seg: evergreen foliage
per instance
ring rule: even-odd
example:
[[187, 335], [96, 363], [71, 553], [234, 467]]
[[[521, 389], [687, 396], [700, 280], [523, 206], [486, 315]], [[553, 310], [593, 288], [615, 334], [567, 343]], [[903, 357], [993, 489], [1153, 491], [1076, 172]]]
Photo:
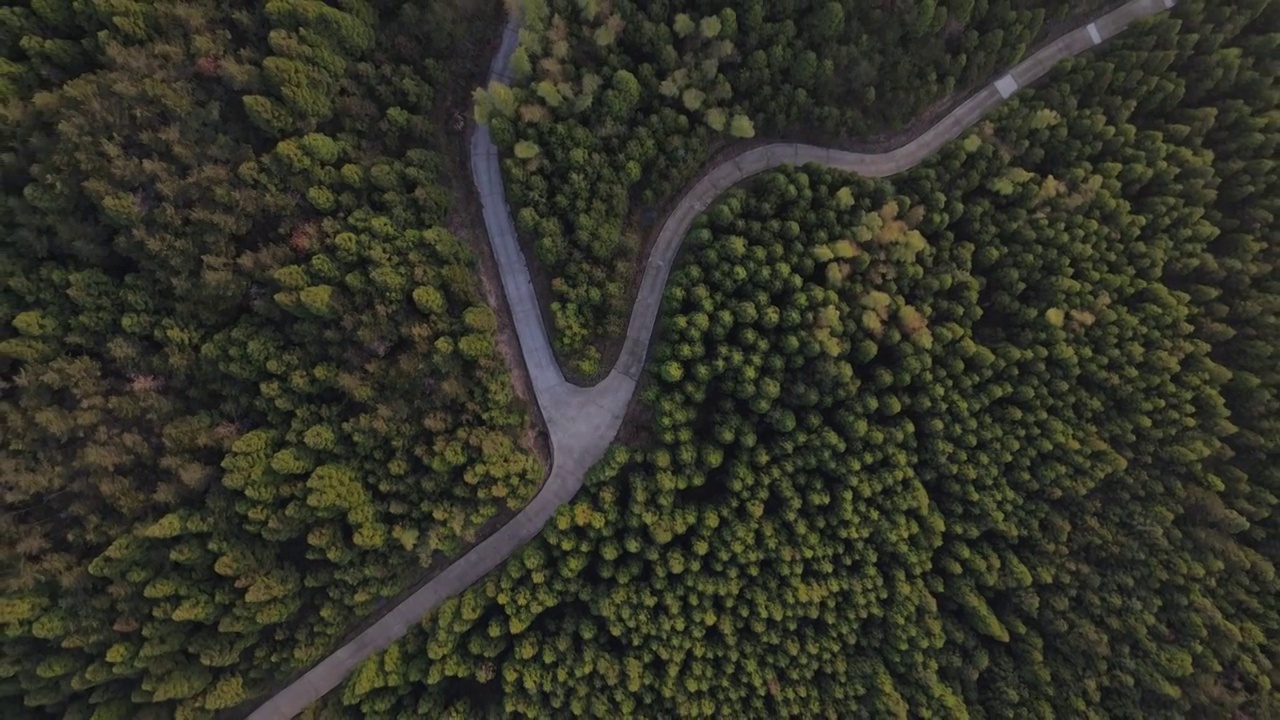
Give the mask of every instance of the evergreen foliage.
[[[998, 0], [980, 3], [888, 2], [884, 0], [612, 1], [540, 0], [524, 3], [525, 30], [512, 67], [519, 81], [513, 89], [520, 109], [493, 123], [495, 143], [507, 151], [523, 140], [543, 148], [543, 161], [532, 162], [518, 154], [504, 163], [512, 206], [530, 218], [521, 232], [550, 276], [555, 347], [573, 371], [585, 376], [601, 366], [601, 349], [624, 332], [630, 298], [627, 285], [639, 250], [640, 216], [684, 186], [705, 165], [714, 147], [730, 140], [802, 130], [809, 135], [864, 137], [899, 130], [954, 91], [966, 91], [1024, 55], [1035, 40], [1069, 26], [1068, 19], [1090, 16], [1104, 3], [1094, 0], [1037, 2]], [[478, 95], [477, 117], [487, 121], [493, 113], [491, 100]]]
[[495, 322], [478, 285], [473, 255], [445, 225], [453, 199], [443, 129], [466, 100], [462, 66], [479, 67], [489, 51], [457, 40], [486, 33], [494, 13], [471, 17], [450, 1], [409, 4], [275, 0], [248, 9], [221, 2], [31, 2], [0, 8], [3, 211], [0, 281], [0, 717], [208, 718], [324, 655], [352, 626], [422, 572], [423, 565], [454, 556], [485, 522], [528, 501], [542, 472], [520, 440], [527, 418], [494, 345]]
[[1278, 27], [1274, 4], [1182, 1], [1176, 14], [1125, 35], [1098, 58], [1079, 60], [917, 169], [891, 181], [870, 181], [816, 168], [778, 170], [726, 195], [702, 216], [671, 279], [645, 397], [652, 410], [648, 445], [615, 447], [538, 540], [480, 585], [446, 604], [385, 656], [372, 659], [326, 709], [334, 717], [442, 715], [809, 717], [1272, 717], [1280, 713], [1280, 585], [1274, 567], [1280, 490], [1277, 241], [1276, 97], [1269, 65]]

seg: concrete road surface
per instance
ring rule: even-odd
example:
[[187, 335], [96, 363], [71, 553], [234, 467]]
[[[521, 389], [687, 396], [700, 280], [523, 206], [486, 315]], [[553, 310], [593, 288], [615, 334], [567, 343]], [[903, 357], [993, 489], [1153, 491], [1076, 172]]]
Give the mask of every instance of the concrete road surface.
[[[661, 228], [644, 273], [619, 360], [605, 380], [590, 389], [568, 384], [555, 360], [524, 257], [518, 243], [500, 172], [498, 152], [484, 126], [475, 131], [471, 143], [472, 172], [482, 202], [485, 224], [534, 391], [551, 438], [553, 467], [539, 494], [515, 518], [454, 563], [353, 640], [330, 655], [250, 714], [250, 720], [287, 720], [339, 685], [363, 660], [389, 646], [446, 599], [464, 591], [538, 534], [557, 509], [576, 494], [588, 469], [600, 459], [616, 435], [642, 369], [672, 263], [695, 216], [721, 194], [748, 177], [784, 165], [816, 164], [871, 177], [883, 177], [909, 170], [953, 140], [1018, 90], [1047, 73], [1057, 62], [1086, 51], [1124, 30], [1131, 23], [1173, 7], [1173, 0], [1134, 0], [1063, 36], [1028, 57], [907, 144], [883, 154], [860, 154], [795, 143], [776, 143], [754, 148], [721, 162], [686, 192]], [[509, 18], [502, 44], [489, 69], [492, 80], [509, 81], [508, 62], [518, 40], [519, 18]]]

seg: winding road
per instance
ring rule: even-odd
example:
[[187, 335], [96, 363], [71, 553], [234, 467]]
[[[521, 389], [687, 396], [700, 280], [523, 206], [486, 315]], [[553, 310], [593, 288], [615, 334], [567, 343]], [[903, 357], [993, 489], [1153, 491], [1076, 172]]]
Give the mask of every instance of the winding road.
[[[1133, 0], [1048, 44], [982, 89], [909, 143], [883, 154], [861, 154], [796, 143], [776, 143], [753, 148], [721, 162], [685, 193], [661, 228], [646, 265], [620, 357], [608, 377], [591, 389], [568, 384], [555, 360], [524, 256], [518, 244], [500, 173], [499, 156], [486, 127], [480, 126], [471, 138], [471, 168], [482, 204], [485, 224], [534, 392], [551, 437], [552, 469], [539, 493], [520, 513], [350, 642], [338, 649], [251, 713], [250, 720], [285, 720], [293, 717], [340, 684], [364, 660], [388, 647], [448, 598], [463, 592], [537, 535], [559, 507], [575, 496], [588, 469], [601, 458], [619, 430], [643, 366], [671, 266], [694, 218], [725, 191], [749, 177], [780, 166], [812, 163], [871, 177], [885, 177], [911, 169], [965, 131], [1018, 90], [1042, 76], [1061, 60], [1086, 52], [1124, 30], [1131, 23], [1173, 7], [1175, 0]], [[507, 23], [500, 48], [490, 67], [491, 79], [510, 83], [507, 65], [518, 40], [519, 18], [512, 16]]]

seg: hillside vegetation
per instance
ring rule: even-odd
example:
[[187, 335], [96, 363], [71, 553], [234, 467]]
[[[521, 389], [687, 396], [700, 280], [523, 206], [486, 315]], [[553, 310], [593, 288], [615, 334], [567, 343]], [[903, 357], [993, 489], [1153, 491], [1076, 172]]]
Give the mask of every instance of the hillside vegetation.
[[483, 524], [532, 497], [543, 472], [520, 438], [528, 419], [495, 346], [495, 317], [479, 287], [474, 256], [446, 224], [466, 175], [453, 176], [458, 133], [445, 131], [469, 111], [470, 73], [487, 61], [497, 7], [467, 14], [451, 0], [400, 4], [285, 0], [249, 5], [204, 1], [174, 3], [34, 1], [0, 7], [0, 168], [4, 190], [0, 264], [0, 716], [119, 719], [208, 717], [325, 654], [349, 628], [435, 561], [454, 556]]
[[1022, 57], [1034, 41], [1065, 25], [1064, 19], [1090, 16], [1100, 1], [887, 2], [883, 0], [776, 0], [671, 2], [624, 0], [517, 0], [525, 25], [512, 63], [513, 87], [494, 86], [478, 94], [478, 116], [490, 123], [497, 146], [512, 153], [503, 166], [518, 229], [546, 274], [557, 349], [572, 371], [588, 377], [607, 371], [601, 351], [624, 334], [641, 234], [660, 205], [704, 168], [713, 148], [735, 138], [802, 132], [826, 138], [863, 137], [900, 130], [954, 90], [965, 90]]
[[648, 442], [615, 448], [537, 542], [356, 673], [322, 714], [329, 717], [632, 716], [1039, 718], [1114, 717], [1262, 718], [1280, 715], [1280, 587], [1274, 567], [1280, 482], [1277, 335], [1277, 120], [1274, 64], [1279, 17], [1274, 3], [1182, 1], [1174, 13], [1131, 30], [1097, 57], [1074, 61], [918, 168], [890, 181], [870, 181], [812, 167], [775, 171], [727, 194], [703, 215], [671, 280], [646, 392]]

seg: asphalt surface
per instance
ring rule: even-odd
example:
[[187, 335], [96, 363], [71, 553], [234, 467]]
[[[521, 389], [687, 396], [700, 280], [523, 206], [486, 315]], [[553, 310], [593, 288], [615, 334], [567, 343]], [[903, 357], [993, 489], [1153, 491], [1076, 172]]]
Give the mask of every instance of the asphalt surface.
[[[1082, 53], [1124, 30], [1131, 23], [1173, 7], [1173, 0], [1132, 0], [1116, 10], [1053, 41], [980, 90], [944, 118], [901, 147], [882, 154], [858, 154], [798, 143], [776, 143], [757, 147], [721, 162], [685, 193], [660, 230], [647, 263], [618, 362], [605, 380], [588, 389], [568, 383], [556, 362], [506, 200], [497, 151], [485, 126], [477, 129], [471, 140], [472, 172], [482, 203], [485, 223], [528, 372], [551, 439], [553, 467], [538, 495], [516, 517], [459, 559], [350, 642], [338, 649], [254, 711], [249, 720], [285, 720], [293, 717], [341, 683], [365, 659], [387, 648], [449, 597], [460, 594], [536, 536], [560, 506], [574, 498], [588, 469], [601, 458], [617, 433], [643, 367], [671, 266], [693, 219], [729, 188], [752, 176], [780, 166], [812, 163], [870, 177], [885, 177], [911, 169], [964, 132], [1020, 88], [1042, 76], [1062, 60]], [[519, 17], [509, 18], [501, 46], [490, 67], [490, 78], [509, 83], [508, 63], [518, 41]]]

